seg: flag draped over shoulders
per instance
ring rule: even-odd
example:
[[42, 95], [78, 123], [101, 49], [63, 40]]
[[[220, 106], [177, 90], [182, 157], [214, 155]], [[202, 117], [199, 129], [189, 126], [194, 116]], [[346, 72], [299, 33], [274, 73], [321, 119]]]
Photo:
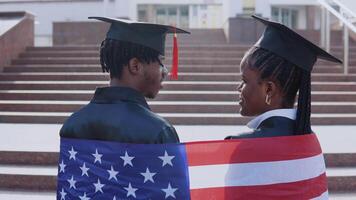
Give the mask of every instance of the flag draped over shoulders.
[[306, 135], [281, 137], [228, 140], [174, 144], [128, 144], [106, 141], [61, 138], [60, 155], [58, 173], [57, 199], [116, 199], [177, 199], [181, 200], [190, 199], [196, 200], [200, 199], [215, 200], [225, 199], [229, 200], [236, 199], [328, 199], [324, 160], [320, 146], [315, 134]]

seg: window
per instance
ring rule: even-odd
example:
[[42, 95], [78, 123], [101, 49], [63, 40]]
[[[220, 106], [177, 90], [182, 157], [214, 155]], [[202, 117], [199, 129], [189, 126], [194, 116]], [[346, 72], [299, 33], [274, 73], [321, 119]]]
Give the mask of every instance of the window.
[[137, 6], [137, 12], [138, 20], [141, 21], [156, 23], [176, 26], [184, 28], [188, 28], [189, 26], [189, 6], [187, 5], [178, 5], [156, 4], [142, 4]]
[[297, 28], [298, 12], [298, 10], [289, 8], [273, 7], [272, 6], [271, 13], [272, 20], [279, 22], [291, 28]]
[[147, 22], [148, 21], [147, 16], [146, 10], [139, 10], [138, 13], [138, 17], [139, 21], [142, 21]]

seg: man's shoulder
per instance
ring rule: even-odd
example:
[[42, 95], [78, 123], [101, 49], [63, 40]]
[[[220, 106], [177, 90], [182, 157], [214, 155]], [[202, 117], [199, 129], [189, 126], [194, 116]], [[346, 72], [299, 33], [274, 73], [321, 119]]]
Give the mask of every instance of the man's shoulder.
[[66, 121], [61, 128], [60, 135], [64, 137], [74, 137], [96, 139], [109, 138], [109, 140], [114, 140], [126, 142], [132, 142], [136, 141], [144, 143], [153, 143], [176, 142], [178, 137], [175, 130], [171, 124], [166, 120], [146, 107], [134, 103], [112, 104], [103, 104], [99, 105], [90, 103], [71, 115]]

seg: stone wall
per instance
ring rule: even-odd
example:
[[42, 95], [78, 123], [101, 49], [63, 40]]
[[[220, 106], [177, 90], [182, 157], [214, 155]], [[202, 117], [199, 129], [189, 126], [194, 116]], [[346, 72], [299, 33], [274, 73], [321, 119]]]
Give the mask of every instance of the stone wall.
[[10, 64], [12, 59], [16, 58], [22, 52], [29, 46], [34, 46], [34, 15], [24, 12], [0, 12], [0, 20], [7, 20], [12, 18], [19, 19], [17, 23], [13, 26], [9, 27], [0, 37], [0, 71], [2, 71], [2, 68]]
[[242, 17], [229, 18], [228, 23], [229, 23], [228, 28], [228, 42], [232, 44], [252, 44], [257, 41], [257, 40], [260, 36], [265, 26], [250, 17], [246, 17], [240, 16]]
[[[252, 44], [256, 42], [261, 35], [263, 31], [265, 26], [259, 22], [250, 17], [239, 16], [241, 17], [230, 18], [228, 22], [229, 24], [228, 34], [225, 34], [229, 37], [227, 39], [229, 43], [234, 44]], [[320, 44], [320, 30], [310, 29], [304, 29], [302, 30], [294, 30], [299, 34], [318, 45]], [[339, 46], [343, 46], [342, 30], [331, 30], [330, 36], [330, 40], [331, 45]], [[355, 39], [350, 38], [350, 45], [356, 45]]]
[[105, 37], [107, 31], [109, 27], [109, 24], [100, 22], [53, 22], [53, 45], [93, 45], [100, 44]]

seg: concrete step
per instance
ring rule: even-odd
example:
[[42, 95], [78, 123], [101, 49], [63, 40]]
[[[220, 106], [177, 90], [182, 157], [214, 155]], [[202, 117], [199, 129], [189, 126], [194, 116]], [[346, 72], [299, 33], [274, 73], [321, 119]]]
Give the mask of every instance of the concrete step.
[[[45, 90], [45, 87], [41, 87], [37, 90], [0, 90], [0, 100], [42, 100], [65, 101], [88, 101], [92, 98], [95, 88], [95, 84], [91, 89], [84, 85], [86, 90], [72, 86], [72, 88], [70, 84], [66, 84], [66, 90], [62, 88], [62, 90]], [[180, 91], [162, 90], [158, 95], [153, 101], [237, 101], [238, 97], [238, 92], [232, 91]], [[351, 102], [356, 101], [356, 92], [330, 91], [318, 91], [312, 92], [312, 101], [331, 102]]]
[[[179, 46], [179, 50], [183, 50], [181, 51], [188, 50], [226, 50], [233, 51], [240, 50], [245, 51], [249, 49], [252, 45], [252, 44], [248, 45], [244, 45], [224, 44], [196, 44], [192, 45], [184, 44]], [[63, 46], [32, 47], [28, 47], [25, 51], [98, 51], [99, 49], [99, 45], [63, 45]], [[342, 52], [343, 48], [343, 46], [333, 46], [335, 45], [331, 46], [331, 52]], [[350, 46], [350, 51], [352, 52], [356, 51], [356, 46]], [[172, 46], [167, 44], [166, 49], [167, 50], [171, 50]]]
[[[157, 113], [166, 119], [171, 123], [175, 125], [243, 125], [247, 123], [252, 118], [243, 117], [238, 114], [228, 113]], [[65, 112], [0, 112], [0, 123], [28, 123], [51, 124], [61, 124], [72, 114]], [[315, 114], [313, 113], [311, 117], [311, 121], [313, 125], [352, 125], [356, 124], [356, 114], [340, 114], [336, 113], [320, 114]]]
[[[100, 60], [96, 57], [78, 57], [80, 58], [74, 57], [54, 57], [56, 58], [50, 57], [38, 57], [32, 58], [20, 58], [14, 59], [11, 63], [15, 65], [32, 64], [100, 64]], [[183, 64], [192, 65], [202, 64], [219, 65], [239, 65], [241, 61], [242, 57], [238, 57], [233, 57], [179, 57], [179, 63], [185, 65]], [[326, 65], [334, 65], [336, 64], [331, 62], [320, 60], [315, 64]], [[162, 62], [167, 65], [172, 64], [172, 59], [168, 57]], [[349, 63], [351, 65], [356, 65], [356, 60], [350, 58]]]
[[[78, 58], [53, 58], [47, 57], [49, 58], [20, 58], [12, 60], [12, 64], [16, 65], [33, 64], [39, 64], [44, 65], [44, 64], [48, 65], [53, 64], [69, 64], [67, 65], [76, 64], [95, 64], [99, 65], [101, 61], [97, 58], [88, 57]], [[205, 64], [214, 65], [237, 65], [241, 62], [241, 58], [207, 58], [209, 57], [204, 58], [198, 57], [199, 58], [193, 57], [188, 57], [190, 58], [184, 57], [186, 58], [181, 58], [179, 59], [179, 63], [183, 65], [201, 65]], [[164, 64], [169, 65], [172, 63], [172, 59], [168, 58], [163, 61]], [[350, 61], [350, 64], [355, 64], [356, 66], [356, 62]]]
[[[40, 65], [36, 64], [37, 65], [28, 64], [24, 65], [15, 65], [7, 67], [4, 67], [4, 72], [102, 72], [101, 66], [93, 64], [70, 64], [66, 65], [62, 64]], [[240, 72], [239, 65], [212, 65], [208, 64], [206, 65], [179, 65], [179, 72], [186, 72], [190, 73], [194, 72], [205, 73], [236, 73]], [[341, 66], [317, 66], [313, 69], [313, 73], [343, 73], [343, 70]], [[356, 67], [349, 67], [349, 73], [354, 74], [356, 73]], [[166, 67], [170, 68], [170, 64]]]
[[[71, 51], [67, 50], [68, 51], [46, 51], [48, 50], [40, 51], [28, 51], [24, 52], [19, 55], [20, 58], [25, 58], [48, 57], [54, 58], [63, 57], [95, 57], [99, 58], [99, 49], [98, 49], [91, 51], [92, 50], [86, 51], [74, 51], [76, 50]], [[199, 51], [185, 50], [181, 50], [180, 48], [179, 52], [179, 56], [182, 57], [198, 57], [196, 56], [203, 57], [233, 57], [237, 58], [239, 57], [243, 57], [246, 51], [244, 50], [233, 51], [221, 50], [217, 51], [205, 50]], [[340, 52], [336, 52], [332, 54], [342, 59], [344, 53]], [[165, 57], [171, 57], [172, 53], [170, 50], [165, 53]], [[356, 56], [356, 51], [354, 51], [349, 54], [351, 58]]]
[[[19, 57], [22, 58], [59, 58], [64, 57], [68, 58], [77, 57], [92, 57], [99, 58], [99, 51], [97, 50], [95, 51], [27, 51], [23, 53], [21, 53]], [[181, 51], [183, 50], [179, 51], [179, 56], [180, 58], [189, 57], [221, 57], [225, 58], [226, 57], [235, 58], [242, 57], [245, 53], [245, 51], [195, 51]], [[172, 57], [172, 53], [173, 52], [169, 51], [165, 53], [165, 57], [168, 58]]]
[[[53, 81], [57, 80], [59, 81], [63, 80], [72, 81], [90, 81], [88, 80], [97, 81], [109, 81], [109, 74], [100, 72], [44, 72], [22, 72], [20, 73], [9, 72], [5, 73], [0, 73], [0, 81], [12, 81], [10, 80], [18, 81]], [[192, 73], [180, 72], [179, 75], [179, 81], [241, 81], [241, 73]], [[312, 81], [327, 81], [331, 82], [338, 81], [351, 81], [356, 82], [356, 74], [347, 75], [339, 74], [323, 74], [313, 73], [312, 76]]]
[[[208, 45], [200, 44], [194, 44], [190, 45], [186, 44], [181, 44], [183, 45], [179, 45], [179, 50], [182, 51], [202, 50], [209, 51], [244, 51], [248, 50], [251, 46], [252, 45], [241, 45], [219, 44], [212, 44]], [[84, 46], [86, 45], [74, 46], [66, 45], [64, 46], [59, 46], [37, 47], [29, 47], [25, 50], [28, 51], [99, 51], [99, 45], [90, 45]], [[173, 46], [169, 44], [167, 44], [165, 49], [167, 53], [167, 51], [171, 51]]]
[[54, 192], [56, 189], [56, 185], [57, 177], [55, 176], [33, 175], [24, 175], [4, 174], [0, 174], [0, 189], [3, 190], [7, 190], [16, 188], [16, 190], [26, 190], [35, 191], [39, 192], [39, 191], [43, 192], [50, 191]]
[[[7, 166], [11, 165], [18, 166], [44, 166], [57, 167], [58, 163], [58, 159], [59, 153], [57, 152], [44, 152], [22, 151], [0, 151], [0, 166]], [[356, 166], [356, 153], [326, 153], [324, 155], [327, 168], [338, 168], [342, 167], [344, 168], [348, 167], [352, 168]]]
[[[81, 88], [86, 88], [91, 90], [98, 86], [107, 86], [109, 81], [0, 81], [0, 88], [3, 90], [20, 90], [31, 89], [35, 90], [49, 88], [52, 90], [62, 90], [65, 88], [73, 90], [77, 90]], [[203, 91], [207, 90], [212, 91], [235, 91], [240, 83], [241, 82], [235, 81], [164, 81], [163, 84], [163, 90], [180, 90], [193, 91], [198, 90]], [[312, 82], [312, 91], [356, 91], [356, 86], [355, 82]]]
[[[4, 72], [102, 72], [101, 66], [99, 65], [86, 64], [86, 65], [81, 64], [59, 65], [54, 65], [16, 65], [8, 67], [4, 67]], [[240, 72], [238, 65], [217, 65], [219, 66], [213, 65], [179, 65], [179, 72], [201, 72], [206, 73], [210, 72], [221, 73]], [[334, 68], [333, 71], [337, 71]], [[339, 69], [337, 72], [341, 72]], [[170, 68], [170, 66], [167, 67]]]
[[324, 155], [326, 162], [327, 167], [355, 167], [356, 165], [356, 154], [354, 153], [330, 153], [328, 154], [324, 154]]
[[[155, 112], [160, 113], [236, 113], [241, 109], [237, 102], [196, 102], [162, 101], [149, 101], [150, 108]], [[78, 110], [89, 102], [82, 101], [84, 102], [60, 101], [0, 101], [0, 110], [6, 112], [73, 112]], [[356, 113], [356, 103], [352, 102], [312, 102], [312, 113]]]

